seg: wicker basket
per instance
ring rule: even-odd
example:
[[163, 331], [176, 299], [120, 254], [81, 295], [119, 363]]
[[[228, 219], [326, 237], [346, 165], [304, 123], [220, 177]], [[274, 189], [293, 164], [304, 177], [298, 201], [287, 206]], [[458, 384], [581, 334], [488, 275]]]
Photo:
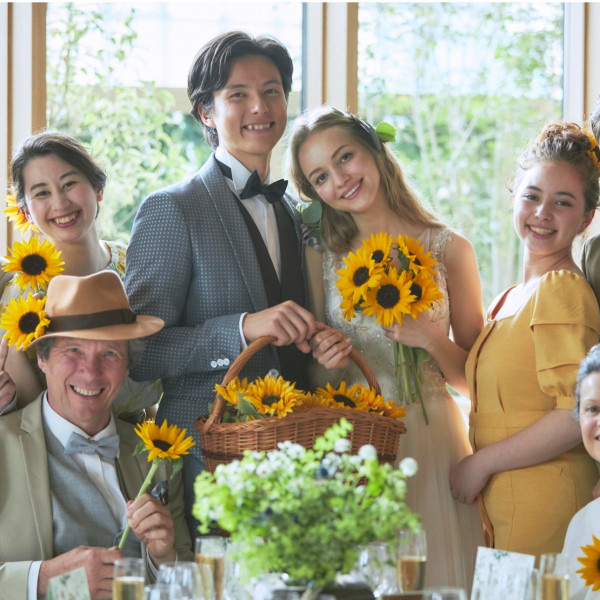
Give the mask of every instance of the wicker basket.
[[[244, 450], [265, 451], [276, 449], [278, 443], [289, 440], [311, 449], [315, 438], [321, 436], [324, 431], [343, 417], [354, 425], [349, 437], [354, 453], [363, 445], [370, 444], [376, 448], [380, 462], [393, 463], [396, 458], [400, 435], [406, 431], [404, 423], [395, 419], [364, 411], [339, 408], [317, 408], [293, 413], [281, 418], [274, 416], [248, 422], [221, 423], [226, 403], [217, 393], [211, 414], [196, 419], [195, 427], [201, 434], [201, 443], [207, 470], [214, 472], [216, 466], [242, 457]], [[243, 367], [254, 354], [274, 341], [274, 337], [262, 337], [246, 348], [231, 365], [221, 384], [225, 387], [234, 377], [238, 376]], [[360, 354], [353, 349], [350, 356], [363, 373], [368, 383], [380, 393], [380, 388], [370, 368]]]

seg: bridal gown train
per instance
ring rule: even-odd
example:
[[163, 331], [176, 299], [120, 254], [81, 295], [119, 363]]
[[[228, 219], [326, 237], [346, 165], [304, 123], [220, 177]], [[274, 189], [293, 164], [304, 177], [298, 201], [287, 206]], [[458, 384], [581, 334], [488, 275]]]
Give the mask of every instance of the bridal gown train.
[[[425, 382], [421, 386], [429, 422], [427, 426], [419, 403], [407, 405], [404, 419], [408, 431], [401, 437], [397, 462], [406, 457], [416, 458], [419, 467], [416, 475], [407, 482], [407, 502], [411, 509], [420, 514], [427, 538], [428, 552], [426, 571], [426, 586], [454, 585], [470, 590], [475, 562], [477, 547], [484, 544], [482, 526], [476, 505], [463, 505], [452, 498], [449, 483], [449, 472], [462, 458], [471, 453], [465, 421], [459, 408], [447, 390], [444, 378], [433, 360], [429, 358], [420, 368]], [[365, 358], [376, 376], [386, 400], [397, 399], [393, 346], [374, 317], [358, 313], [350, 323], [345, 320], [340, 309], [341, 297], [336, 285], [337, 270], [344, 266], [340, 255], [326, 252], [323, 258], [323, 275], [325, 291], [326, 313], [328, 324], [341, 330], [352, 339], [353, 345]], [[450, 229], [428, 228], [420, 237], [421, 242], [437, 261], [437, 284], [444, 298], [425, 314], [448, 333], [450, 325], [450, 313], [446, 280], [446, 268], [443, 262], [445, 245], [452, 235]], [[364, 380], [361, 371], [352, 363], [341, 376], [349, 384]]]

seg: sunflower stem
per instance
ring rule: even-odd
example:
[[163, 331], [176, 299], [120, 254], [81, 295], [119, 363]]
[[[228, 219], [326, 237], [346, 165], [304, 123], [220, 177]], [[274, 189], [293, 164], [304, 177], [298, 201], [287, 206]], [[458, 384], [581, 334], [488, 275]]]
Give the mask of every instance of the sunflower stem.
[[399, 400], [401, 400], [406, 404], [414, 403], [418, 398], [420, 403], [425, 421], [428, 426], [429, 423], [421, 391], [420, 382], [422, 380], [419, 369], [419, 363], [415, 348], [406, 347], [398, 342], [394, 342], [394, 352], [396, 384]]
[[[152, 481], [152, 479], [161, 461], [159, 458], [155, 458], [152, 462], [151, 467], [135, 499], [137, 499], [146, 492]], [[130, 524], [128, 520], [119, 544], [118, 549], [120, 551], [122, 551], [130, 530]]]

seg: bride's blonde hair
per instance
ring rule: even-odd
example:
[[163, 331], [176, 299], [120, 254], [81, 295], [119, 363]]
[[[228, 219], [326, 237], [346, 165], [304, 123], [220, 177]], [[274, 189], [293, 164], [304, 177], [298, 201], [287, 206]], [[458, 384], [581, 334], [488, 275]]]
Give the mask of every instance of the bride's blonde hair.
[[418, 226], [442, 226], [442, 224], [431, 212], [424, 208], [406, 182], [401, 168], [394, 156], [388, 148], [373, 137], [373, 130], [351, 113], [328, 106], [322, 106], [300, 116], [294, 121], [289, 138], [287, 158], [287, 168], [302, 201], [309, 202], [319, 202], [322, 207], [322, 216], [320, 224], [321, 240], [329, 250], [340, 253], [350, 250], [352, 242], [358, 232], [355, 222], [349, 213], [333, 209], [321, 199], [302, 171], [299, 161], [299, 153], [301, 148], [311, 135], [337, 126], [357, 141], [373, 156], [380, 175], [380, 184], [383, 189], [385, 198], [391, 210], [403, 219]]

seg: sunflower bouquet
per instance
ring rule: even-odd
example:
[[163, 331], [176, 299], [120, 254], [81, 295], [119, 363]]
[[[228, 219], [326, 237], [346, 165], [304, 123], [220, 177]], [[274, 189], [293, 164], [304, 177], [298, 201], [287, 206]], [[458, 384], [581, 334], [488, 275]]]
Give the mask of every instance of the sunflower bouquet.
[[[189, 449], [196, 444], [190, 436], [186, 436], [187, 431], [175, 425], [168, 425], [167, 420], [163, 421], [160, 427], [151, 419], [136, 426], [135, 432], [141, 439], [134, 450], [134, 456], [144, 451], [148, 452], [148, 462], [153, 463], [136, 497], [136, 500], [147, 491], [158, 468], [162, 461], [169, 461], [172, 465], [171, 478], [183, 468], [182, 456], [189, 454]], [[122, 550], [130, 530], [130, 526], [128, 522], [119, 543], [118, 549]]]
[[[436, 261], [418, 240], [401, 234], [395, 238], [386, 232], [370, 235], [355, 253], [351, 252], [343, 259], [345, 266], [337, 271], [338, 275], [337, 285], [342, 297], [341, 307], [344, 318], [351, 322], [357, 311], [376, 317], [377, 324], [387, 327], [396, 322], [401, 324], [404, 317], [409, 315], [414, 319], [433, 306], [434, 302], [442, 298], [434, 278]], [[407, 405], [419, 399], [426, 423], [428, 419], [421, 392], [422, 376], [418, 367], [429, 355], [421, 348], [406, 347], [394, 341], [394, 356], [396, 368], [396, 384], [399, 400]]]
[[4, 307], [0, 320], [0, 325], [6, 332], [3, 337], [8, 340], [9, 345], [16, 345], [17, 349], [26, 350], [31, 342], [44, 333], [45, 329], [49, 324], [44, 308], [45, 304], [45, 291], [51, 278], [62, 272], [64, 263], [60, 258], [60, 253], [52, 242], [48, 240], [41, 241], [34, 235], [26, 242], [15, 242], [14, 247], [9, 250], [11, 255], [4, 257], [5, 262], [2, 266], [3, 271], [16, 273], [14, 282], [22, 293], [25, 290], [31, 290], [26, 297], [22, 295], [13, 299]]
[[366, 411], [393, 418], [405, 417], [404, 409], [384, 400], [383, 396], [370, 386], [356, 383], [349, 388], [343, 380], [336, 388], [327, 383], [326, 388], [318, 388], [314, 394], [295, 388], [295, 384], [278, 377], [268, 375], [264, 378], [258, 378], [253, 382], [235, 377], [225, 385], [216, 384], [215, 390], [227, 403], [227, 408], [224, 414], [223, 422], [241, 422], [275, 416], [281, 418], [289, 414], [317, 408], [340, 408]]

